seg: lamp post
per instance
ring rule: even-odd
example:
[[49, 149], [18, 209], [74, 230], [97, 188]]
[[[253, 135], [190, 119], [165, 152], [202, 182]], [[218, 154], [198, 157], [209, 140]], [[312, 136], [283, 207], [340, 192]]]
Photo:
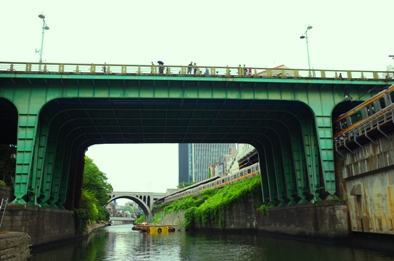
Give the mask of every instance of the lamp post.
[[41, 68], [42, 58], [43, 50], [44, 34], [45, 30], [49, 30], [49, 28], [46, 23], [45, 19], [45, 15], [41, 14], [37, 16], [41, 19], [42, 19], [43, 23], [42, 28], [42, 33], [41, 46], [40, 50], [39, 50], [35, 52], [39, 52], [40, 56], [39, 63], [39, 69], [41, 72]]
[[308, 38], [308, 30], [311, 30], [313, 27], [309, 25], [306, 30], [304, 34], [300, 37], [300, 39], [304, 39], [305, 37], [306, 41], [307, 53], [308, 63], [309, 75], [310, 73], [310, 68], [311, 70], [310, 61], [309, 53]]

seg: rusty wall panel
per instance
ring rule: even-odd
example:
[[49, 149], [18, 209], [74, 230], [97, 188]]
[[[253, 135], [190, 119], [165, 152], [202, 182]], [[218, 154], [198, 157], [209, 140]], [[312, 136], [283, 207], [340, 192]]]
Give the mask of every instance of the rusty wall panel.
[[388, 234], [394, 235], [393, 229], [394, 213], [394, 168], [388, 171], [384, 171], [346, 181], [346, 185], [348, 196], [350, 218], [352, 231]]
[[376, 144], [372, 143], [365, 144], [364, 146], [356, 149], [352, 153], [348, 152], [345, 156], [344, 163], [342, 170], [342, 175], [346, 182], [351, 228], [352, 231], [388, 234], [394, 235], [393, 229], [394, 227], [394, 133], [389, 133], [390, 140], [385, 137], [375, 140]]

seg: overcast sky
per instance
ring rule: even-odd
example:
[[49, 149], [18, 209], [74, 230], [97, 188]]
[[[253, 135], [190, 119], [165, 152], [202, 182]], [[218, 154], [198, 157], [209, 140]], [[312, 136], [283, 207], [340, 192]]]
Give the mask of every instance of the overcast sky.
[[[333, 0], [329, 1], [315, 0], [288, 0], [276, 1], [254, 0], [243, 1], [227, 0], [201, 0], [197, 1], [177, 0], [156, 0], [146, 1], [126, 0], [106, 1], [76, 0], [62, 1], [0, 0], [1, 39], [0, 44], [0, 61], [38, 62], [39, 56], [35, 51], [41, 44], [42, 20], [37, 16], [42, 13], [46, 15], [46, 22], [50, 30], [45, 31], [43, 61], [58, 63], [89, 63], [148, 64], [162, 60], [167, 65], [186, 65], [192, 61], [198, 65], [235, 66], [242, 64], [254, 67], [271, 67], [284, 64], [292, 68], [308, 68], [306, 41], [299, 38], [310, 24], [313, 28], [308, 33], [311, 67], [316, 69], [383, 70], [394, 63], [387, 55], [394, 54], [393, 20], [394, 0]], [[87, 153], [108, 177], [115, 190], [164, 192], [168, 187], [176, 187], [178, 178], [176, 145], [162, 145], [128, 146], [102, 145], [90, 148]], [[158, 158], [163, 161], [156, 164]]]

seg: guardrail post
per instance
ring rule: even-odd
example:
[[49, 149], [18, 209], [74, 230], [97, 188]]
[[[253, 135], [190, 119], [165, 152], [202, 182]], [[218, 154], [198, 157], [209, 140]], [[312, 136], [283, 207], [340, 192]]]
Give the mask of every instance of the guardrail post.
[[321, 78], [326, 79], [326, 74], [324, 70], [322, 70], [321, 73]]
[[350, 81], [352, 79], [352, 75], [351, 71], [347, 71], [347, 77]]
[[286, 78], [287, 77], [285, 73], [284, 69], [282, 69], [281, 74], [281, 78]]
[[257, 69], [254, 69], [254, 75], [257, 75]]
[[126, 71], [126, 66], [124, 65], [122, 65], [121, 70], [122, 70], [122, 74], [126, 74], [127, 70]]
[[168, 75], [171, 74], [171, 68], [169, 67], [167, 67], [166, 75], [167, 73]]
[[295, 78], [299, 78], [300, 76], [299, 75], [299, 71], [298, 70], [294, 70], [294, 76]]
[[361, 79], [365, 79], [364, 73], [362, 71], [361, 74]]
[[14, 65], [12, 63], [10, 66], [10, 71], [14, 71]]
[[79, 69], [79, 65], [77, 65], [76, 68], [75, 73], [79, 73], [80, 72]]
[[226, 76], [229, 76], [230, 74], [230, 70], [227, 65], [226, 70]]
[[26, 66], [26, 72], [31, 72], [31, 64], [27, 63]]
[[47, 70], [47, 65], [44, 65], [43, 73], [44, 71], [46, 74]]
[[139, 65], [137, 72], [137, 74], [141, 74], [141, 67]]
[[181, 68], [181, 74], [186, 74], [186, 68], [187, 67], [183, 66]]
[[373, 72], [373, 76], [374, 80], [378, 80], [379, 76], [378, 78], [378, 73], [377, 72]]
[[267, 71], [267, 76], [268, 78], [272, 78], [272, 70], [270, 69], [265, 70]]
[[64, 64], [59, 64], [59, 73], [64, 73]]
[[93, 64], [91, 64], [90, 71], [91, 74], [95, 74], [96, 70], [96, 66]]

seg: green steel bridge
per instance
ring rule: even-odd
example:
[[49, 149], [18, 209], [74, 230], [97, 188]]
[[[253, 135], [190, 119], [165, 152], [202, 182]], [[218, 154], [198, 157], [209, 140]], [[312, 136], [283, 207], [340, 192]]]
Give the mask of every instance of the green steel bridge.
[[[335, 198], [337, 190], [332, 133], [332, 120], [351, 107], [375, 94], [382, 88], [394, 83], [391, 72], [332, 70], [317, 70], [207, 66], [195, 67], [189, 75], [187, 66], [131, 65], [103, 64], [75, 64], [0, 62], [0, 144], [15, 144], [17, 148], [14, 184], [15, 204], [27, 204], [45, 207], [66, 208], [79, 207], [85, 151], [90, 145], [116, 143], [250, 143], [258, 150], [262, 176], [263, 201], [268, 204], [280, 205], [301, 203]], [[142, 173], [135, 173], [134, 180]]]

